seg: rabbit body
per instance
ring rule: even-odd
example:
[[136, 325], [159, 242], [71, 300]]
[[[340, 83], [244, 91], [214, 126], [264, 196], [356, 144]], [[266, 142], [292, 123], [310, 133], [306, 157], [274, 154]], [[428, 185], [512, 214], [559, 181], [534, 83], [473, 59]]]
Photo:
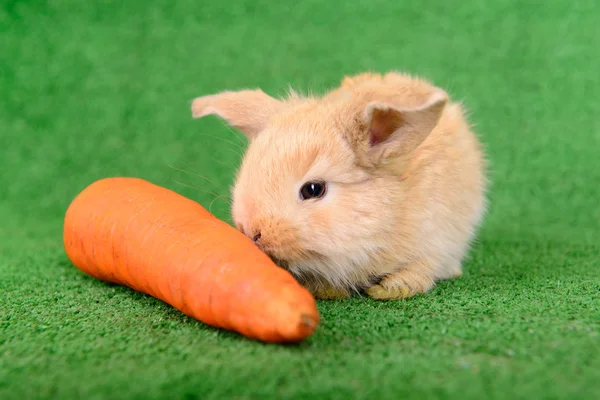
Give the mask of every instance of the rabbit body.
[[426, 80], [396, 72], [384, 74], [366, 73], [344, 78], [339, 87], [321, 96], [301, 96], [293, 92], [285, 98], [276, 99], [259, 90], [228, 91], [197, 98], [192, 105], [193, 116], [217, 115], [248, 136], [250, 143], [238, 172], [233, 190], [232, 216], [237, 227], [251, 238], [282, 267], [286, 268], [318, 298], [344, 298], [355, 292], [363, 292], [375, 299], [401, 299], [428, 292], [440, 280], [456, 278], [462, 274], [462, 265], [485, 212], [486, 167], [483, 149], [467, 120], [462, 105], [451, 102], [447, 93]]

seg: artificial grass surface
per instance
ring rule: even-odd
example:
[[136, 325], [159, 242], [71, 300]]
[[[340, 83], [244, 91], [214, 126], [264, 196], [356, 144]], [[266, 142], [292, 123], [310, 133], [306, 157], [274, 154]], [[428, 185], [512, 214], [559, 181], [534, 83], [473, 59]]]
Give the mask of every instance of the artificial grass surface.
[[[59, 398], [174, 398], [302, 398], [337, 399], [364, 398], [549, 399], [590, 399], [600, 397], [600, 277], [599, 208], [600, 72], [600, 6], [595, 0], [538, 2], [510, 0], [446, 2], [342, 1], [270, 2], [253, 0], [224, 2], [180, 1], [128, 2], [22, 1], [4, 0], [0, 14], [0, 399]], [[218, 197], [227, 195], [244, 141], [215, 119], [192, 121], [188, 103], [195, 96], [225, 89], [260, 87], [273, 94], [284, 93], [289, 83], [301, 90], [321, 91], [338, 84], [342, 75], [368, 70], [399, 69], [426, 76], [466, 104], [488, 152], [492, 170], [491, 207], [462, 279], [441, 284], [431, 293], [404, 302], [380, 303], [361, 298], [338, 302], [319, 302], [324, 323], [310, 340], [297, 347], [260, 345], [230, 333], [208, 328], [154, 299], [83, 276], [66, 260], [61, 243], [61, 221], [69, 201], [87, 184], [104, 176], [123, 175], [142, 177], [202, 202], [220, 217], [229, 220], [227, 204]]]

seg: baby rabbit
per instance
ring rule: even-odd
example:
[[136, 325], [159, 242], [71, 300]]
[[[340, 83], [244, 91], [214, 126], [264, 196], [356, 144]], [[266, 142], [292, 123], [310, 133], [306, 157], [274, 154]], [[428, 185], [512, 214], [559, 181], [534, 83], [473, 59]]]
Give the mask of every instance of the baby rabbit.
[[301, 96], [293, 92], [286, 98], [276, 99], [259, 90], [226, 91], [197, 98], [191, 103], [194, 118], [216, 115], [246, 135], [250, 143], [238, 172], [233, 190], [232, 217], [237, 228], [249, 237], [280, 266], [287, 269], [318, 298], [327, 299], [349, 297], [353, 292], [364, 293], [375, 299], [399, 299], [425, 293], [434, 287], [436, 281], [459, 277], [462, 273], [462, 263], [485, 211], [485, 160], [481, 145], [471, 130], [460, 105], [450, 102], [446, 92], [427, 81], [396, 72], [383, 75], [370, 73], [344, 78], [340, 87], [322, 96]]

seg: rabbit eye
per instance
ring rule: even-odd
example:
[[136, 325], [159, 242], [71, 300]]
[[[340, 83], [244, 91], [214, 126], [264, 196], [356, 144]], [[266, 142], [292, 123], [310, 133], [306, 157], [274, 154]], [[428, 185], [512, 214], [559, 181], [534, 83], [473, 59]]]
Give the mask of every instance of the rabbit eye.
[[302, 200], [317, 199], [322, 197], [326, 194], [327, 187], [325, 182], [317, 181], [309, 182], [304, 184], [300, 190], [300, 196]]

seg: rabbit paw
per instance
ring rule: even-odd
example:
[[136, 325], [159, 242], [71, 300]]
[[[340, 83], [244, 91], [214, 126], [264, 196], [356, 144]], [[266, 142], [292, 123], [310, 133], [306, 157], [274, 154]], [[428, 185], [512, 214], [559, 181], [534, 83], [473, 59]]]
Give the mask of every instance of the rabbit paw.
[[412, 297], [416, 295], [425, 293], [431, 289], [435, 284], [434, 280], [427, 276], [419, 274], [403, 269], [387, 276], [377, 284], [366, 289], [366, 294], [370, 297], [377, 300], [394, 300], [408, 298]]

